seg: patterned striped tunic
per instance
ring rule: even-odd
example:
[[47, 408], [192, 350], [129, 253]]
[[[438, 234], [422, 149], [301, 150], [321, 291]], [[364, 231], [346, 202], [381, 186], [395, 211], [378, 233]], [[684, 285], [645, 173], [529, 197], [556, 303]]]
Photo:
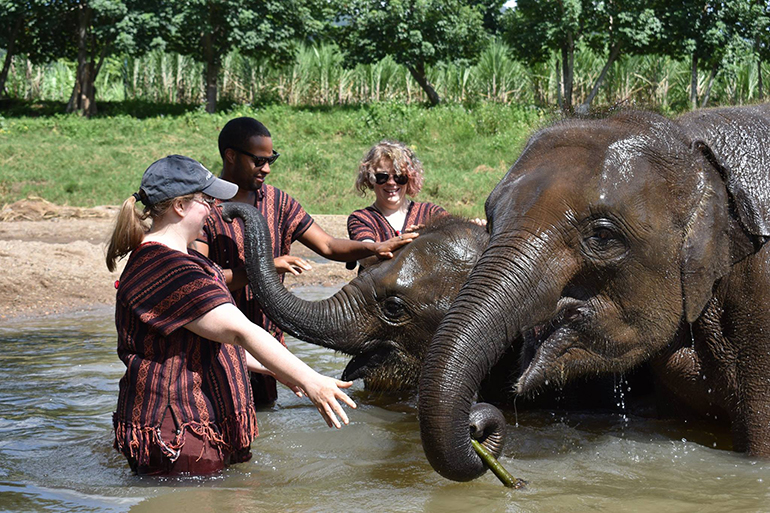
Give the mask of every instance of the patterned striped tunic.
[[[274, 258], [289, 254], [292, 243], [296, 240], [313, 224], [313, 220], [296, 200], [281, 190], [263, 183], [262, 188], [257, 192], [254, 205], [260, 211], [267, 221], [272, 242]], [[203, 236], [199, 240], [209, 246], [209, 259], [227, 270], [244, 266], [244, 226], [241, 218], [236, 218], [232, 224], [222, 220], [221, 209], [215, 208], [206, 220], [203, 229]], [[236, 305], [253, 322], [262, 327], [284, 344], [284, 334], [264, 313], [255, 299], [249, 285], [243, 289], [232, 292]], [[282, 273], [281, 280], [285, 277]]]
[[[152, 242], [143, 244], [132, 253], [120, 278], [117, 293], [115, 321], [118, 335], [118, 355], [126, 366], [126, 373], [120, 380], [117, 410], [113, 416], [116, 449], [140, 465], [148, 465], [153, 445], [171, 459], [184, 445], [186, 431], [191, 430], [223, 451], [235, 452], [248, 447], [257, 433], [256, 417], [252, 402], [244, 348], [205, 339], [182, 327], [221, 304], [232, 303], [221, 269], [193, 250], [189, 255]], [[180, 432], [171, 440], [161, 440], [159, 428], [166, 415], [172, 415]]]
[[382, 242], [398, 235], [408, 226], [413, 225], [425, 224], [430, 218], [448, 214], [443, 208], [428, 202], [416, 202], [412, 201], [408, 208], [404, 224], [399, 231], [394, 229], [382, 213], [373, 206], [354, 211], [348, 218], [347, 225], [350, 240], [372, 240], [376, 242]]

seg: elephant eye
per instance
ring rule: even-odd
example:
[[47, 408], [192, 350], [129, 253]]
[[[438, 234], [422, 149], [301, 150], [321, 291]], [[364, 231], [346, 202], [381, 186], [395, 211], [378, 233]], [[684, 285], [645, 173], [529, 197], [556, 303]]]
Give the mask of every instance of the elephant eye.
[[618, 258], [624, 255], [627, 250], [627, 245], [625, 237], [622, 234], [612, 223], [606, 220], [601, 220], [591, 224], [588, 236], [584, 238], [583, 245], [584, 249], [588, 255], [604, 260], [608, 260]]
[[405, 302], [401, 298], [394, 296], [389, 296], [382, 303], [382, 313], [390, 320], [398, 320], [404, 316], [406, 307]]

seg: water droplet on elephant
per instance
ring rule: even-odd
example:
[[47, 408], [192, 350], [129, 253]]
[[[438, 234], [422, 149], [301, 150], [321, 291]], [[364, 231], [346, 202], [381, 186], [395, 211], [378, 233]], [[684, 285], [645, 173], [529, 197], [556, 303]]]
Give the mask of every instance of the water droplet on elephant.
[[519, 427], [518, 416], [517, 406], [516, 402], [519, 396], [515, 396], [513, 402], [514, 413], [515, 419], [514, 427], [518, 428]]
[[549, 385], [549, 381], [547, 378], [544, 382], [544, 383], [546, 386]]

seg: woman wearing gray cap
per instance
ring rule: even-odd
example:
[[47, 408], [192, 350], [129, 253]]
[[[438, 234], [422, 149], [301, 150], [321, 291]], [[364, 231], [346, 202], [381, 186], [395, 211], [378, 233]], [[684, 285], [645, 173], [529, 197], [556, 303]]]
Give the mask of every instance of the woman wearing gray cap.
[[[308, 395], [329, 426], [342, 427], [337, 416], [347, 425], [348, 419], [338, 400], [355, 408], [355, 404], [341, 389], [352, 384], [319, 375], [292, 354], [266, 332], [248, 320], [233, 303], [220, 268], [187, 246], [196, 239], [216, 199], [225, 200], [234, 196], [238, 186], [214, 177], [203, 165], [187, 157], [172, 155], [154, 162], [144, 173], [140, 190], [123, 203], [105, 258], [109, 269], [114, 271], [117, 259], [131, 253], [117, 286], [116, 319], [119, 356], [128, 369], [120, 381], [117, 411], [113, 415], [116, 448], [126, 456], [133, 471], [144, 475], [211, 474], [230, 464], [250, 459], [250, 443], [258, 433], [247, 370], [273, 375], [299, 395]], [[141, 214], [135, 207], [138, 199], [146, 206]]]

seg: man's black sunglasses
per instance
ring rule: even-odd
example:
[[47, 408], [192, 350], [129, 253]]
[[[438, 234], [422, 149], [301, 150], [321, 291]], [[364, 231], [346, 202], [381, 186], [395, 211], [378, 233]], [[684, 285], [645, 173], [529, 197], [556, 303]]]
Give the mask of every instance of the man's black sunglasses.
[[243, 154], [252, 158], [256, 167], [259, 168], [263, 167], [266, 164], [272, 165], [276, 161], [280, 154], [273, 150], [272, 155], [268, 157], [260, 156], [255, 155], [251, 153], [235, 147], [229, 147], [233, 150]]
[[389, 178], [392, 176], [396, 184], [401, 185], [405, 185], [409, 179], [408, 175], [395, 175], [391, 175], [387, 173], [376, 173], [374, 176], [376, 185], [382, 185], [388, 182]]

